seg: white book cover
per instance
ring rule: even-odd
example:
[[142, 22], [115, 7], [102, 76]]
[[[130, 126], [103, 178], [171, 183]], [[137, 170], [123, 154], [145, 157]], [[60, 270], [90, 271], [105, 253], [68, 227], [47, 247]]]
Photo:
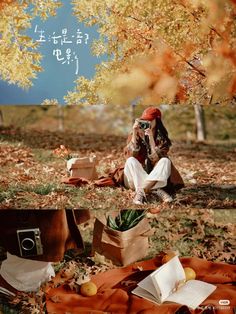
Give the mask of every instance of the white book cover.
[[[132, 293], [149, 300], [155, 303], [160, 304], [164, 302], [173, 302], [185, 305], [195, 310], [216, 288], [214, 285], [197, 280], [190, 280], [185, 283], [185, 272], [177, 255], [168, 262], [153, 272], [139, 283], [137, 287], [132, 291]], [[180, 282], [181, 286], [178, 288]]]

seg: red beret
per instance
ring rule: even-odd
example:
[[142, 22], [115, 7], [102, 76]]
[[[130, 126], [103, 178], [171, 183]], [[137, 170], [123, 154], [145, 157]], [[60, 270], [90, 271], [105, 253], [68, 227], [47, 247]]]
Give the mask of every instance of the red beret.
[[158, 108], [152, 107], [147, 107], [149, 108], [145, 109], [141, 117], [139, 118], [141, 119], [151, 121], [158, 118], [161, 119], [161, 112]]

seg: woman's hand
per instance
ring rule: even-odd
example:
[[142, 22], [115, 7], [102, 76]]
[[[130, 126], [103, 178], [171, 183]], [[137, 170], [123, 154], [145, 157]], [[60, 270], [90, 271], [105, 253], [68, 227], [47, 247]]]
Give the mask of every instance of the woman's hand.
[[133, 129], [131, 141], [133, 144], [135, 148], [137, 145], [138, 136], [140, 131], [139, 124], [139, 119], [136, 119], [133, 125]]
[[136, 119], [133, 125], [133, 131], [137, 133], [137, 132], [139, 129], [139, 119]]
[[145, 134], [144, 135], [144, 130], [140, 129], [139, 123], [139, 119], [136, 119], [133, 126], [133, 138], [134, 140], [138, 138], [139, 137], [143, 138]]
[[153, 138], [153, 133], [151, 129], [152, 128], [147, 128], [147, 130], [146, 128], [144, 132], [145, 134], [146, 135], [150, 138], [149, 139]]

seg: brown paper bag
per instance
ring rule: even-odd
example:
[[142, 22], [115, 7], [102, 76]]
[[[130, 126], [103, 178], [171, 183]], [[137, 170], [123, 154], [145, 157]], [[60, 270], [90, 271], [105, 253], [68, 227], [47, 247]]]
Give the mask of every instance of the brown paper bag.
[[73, 177], [80, 177], [84, 178], [88, 180], [93, 180], [98, 178], [96, 167], [98, 162], [95, 156], [91, 157], [75, 158], [74, 158], [73, 158], [67, 161], [67, 168], [70, 173], [70, 176]]
[[106, 225], [106, 218], [104, 214], [101, 218], [96, 218], [94, 226], [93, 239], [93, 253], [97, 252], [102, 255], [110, 259], [117, 265], [121, 265], [125, 266], [143, 258], [147, 255], [148, 250], [149, 246], [148, 238], [152, 233], [152, 231], [147, 219], [148, 218], [143, 218], [137, 225], [130, 229], [125, 231], [120, 231], [114, 230], [110, 228]]

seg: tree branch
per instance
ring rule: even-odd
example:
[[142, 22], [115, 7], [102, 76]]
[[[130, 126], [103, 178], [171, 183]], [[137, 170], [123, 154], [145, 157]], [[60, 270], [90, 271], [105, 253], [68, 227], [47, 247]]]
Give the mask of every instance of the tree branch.
[[214, 27], [210, 26], [209, 25], [210, 30], [214, 31], [219, 37], [223, 39], [223, 37]]
[[189, 61], [180, 54], [174, 51], [177, 55], [181, 57], [184, 62], [185, 62], [191, 67], [199, 74], [203, 77], [205, 78], [206, 77], [205, 73], [200, 70]]
[[[174, 50], [170, 45], [170, 44], [165, 41], [166, 44], [171, 47], [171, 48], [174, 52], [177, 55], [186, 63], [195, 71], [200, 75], [205, 78], [206, 76], [204, 72], [200, 70], [184, 57], [179, 53]], [[147, 23], [146, 22], [139, 19], [133, 16], [130, 15], [128, 16], [127, 17], [132, 19], [140, 23], [144, 23], [149, 27]], [[150, 38], [146, 38], [146, 37], [140, 34], [140, 38], [141, 37], [147, 41], [149, 42], [153, 42], [154, 40]], [[124, 31], [128, 32], [125, 30], [124, 30]], [[164, 38], [160, 39], [163, 40], [163, 39]]]

